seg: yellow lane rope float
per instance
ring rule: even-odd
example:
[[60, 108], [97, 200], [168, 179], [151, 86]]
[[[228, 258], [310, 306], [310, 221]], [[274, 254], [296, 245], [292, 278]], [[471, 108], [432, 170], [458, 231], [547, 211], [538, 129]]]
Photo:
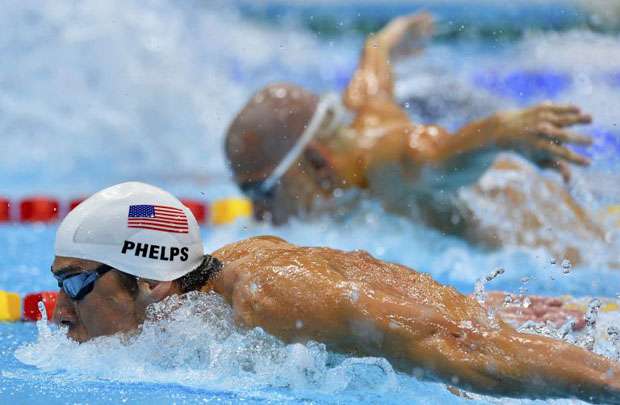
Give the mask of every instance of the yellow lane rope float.
[[229, 198], [220, 200], [214, 202], [211, 207], [211, 223], [215, 225], [220, 225], [229, 224], [235, 222], [237, 219], [251, 217], [253, 210], [252, 204], [250, 200], [243, 198]]
[[21, 300], [19, 295], [15, 293], [4, 291], [0, 291], [0, 321], [5, 322], [12, 322], [17, 321], [21, 319]]

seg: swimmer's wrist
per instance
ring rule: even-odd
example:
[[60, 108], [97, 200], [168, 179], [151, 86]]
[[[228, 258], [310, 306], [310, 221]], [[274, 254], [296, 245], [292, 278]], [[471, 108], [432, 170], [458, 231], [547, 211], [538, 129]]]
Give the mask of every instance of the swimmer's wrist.
[[491, 124], [493, 128], [490, 145], [494, 147], [505, 150], [506, 149], [512, 149], [514, 146], [514, 128], [517, 111], [502, 111], [496, 113], [489, 118]]

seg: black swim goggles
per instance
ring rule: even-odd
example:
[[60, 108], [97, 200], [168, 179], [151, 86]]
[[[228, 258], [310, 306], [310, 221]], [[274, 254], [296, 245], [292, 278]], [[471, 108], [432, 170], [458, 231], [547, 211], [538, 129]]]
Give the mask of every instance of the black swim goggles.
[[251, 182], [245, 182], [240, 185], [242, 192], [255, 202], [269, 203], [274, 199], [276, 190], [278, 184], [277, 183], [266, 189], [264, 186], [264, 181], [253, 181]]
[[65, 275], [58, 275], [54, 274], [54, 276], [58, 282], [58, 287], [62, 289], [71, 299], [77, 301], [82, 299], [93, 290], [96, 281], [105, 273], [113, 269], [112, 267], [102, 264], [93, 270], [89, 271]]

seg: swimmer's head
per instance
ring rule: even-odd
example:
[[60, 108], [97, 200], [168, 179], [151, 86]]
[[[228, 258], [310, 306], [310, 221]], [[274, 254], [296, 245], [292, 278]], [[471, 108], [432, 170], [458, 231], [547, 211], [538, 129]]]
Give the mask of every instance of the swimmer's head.
[[308, 144], [299, 158], [286, 172], [271, 190], [260, 190], [260, 186], [271, 174], [298, 142], [314, 115], [320, 98], [299, 86], [291, 84], [272, 84], [257, 92], [237, 115], [228, 129], [225, 147], [228, 161], [238, 185], [253, 199], [256, 215], [261, 218], [268, 214], [275, 223], [284, 222], [288, 216], [310, 208], [314, 199], [323, 194], [321, 189], [332, 175], [327, 150], [318, 142], [313, 141]]
[[141, 183], [132, 182], [121, 184], [102, 190], [83, 202], [66, 216], [57, 232], [52, 272], [61, 287], [53, 320], [68, 328], [69, 337], [81, 342], [99, 336], [135, 330], [143, 320], [147, 306], [171, 295], [200, 289], [221, 266], [217, 260], [204, 253], [198, 225], [191, 212], [174, 197], [161, 189]]

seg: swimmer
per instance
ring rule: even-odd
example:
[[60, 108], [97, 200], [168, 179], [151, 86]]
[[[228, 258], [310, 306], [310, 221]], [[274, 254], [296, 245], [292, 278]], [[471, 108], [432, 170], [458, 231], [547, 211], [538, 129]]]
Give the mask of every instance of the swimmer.
[[347, 252], [326, 248], [295, 246], [275, 237], [256, 237], [225, 246], [210, 255], [204, 253], [198, 225], [191, 212], [169, 193], [143, 183], [123, 183], [98, 192], [68, 214], [57, 231], [52, 272], [60, 287], [54, 318], [75, 341], [82, 342], [100, 336], [137, 331], [144, 320], [147, 306], [171, 296], [196, 291], [219, 294], [232, 306], [236, 320], [246, 328], [259, 327], [286, 342], [322, 341], [330, 350], [362, 356], [386, 357], [398, 370], [484, 394], [520, 397], [577, 397], [588, 401], [620, 403], [620, 365], [608, 359], [564, 342], [540, 336], [519, 333], [499, 319], [492, 317], [474, 300], [434, 281], [431, 277], [403, 266], [383, 262], [362, 251]]
[[272, 84], [256, 93], [234, 119], [228, 130], [225, 145], [228, 160], [238, 186], [253, 200], [258, 219], [268, 218], [278, 225], [295, 215], [305, 216], [318, 211], [347, 190], [363, 190], [381, 201], [386, 210], [405, 215], [439, 229], [492, 247], [500, 245], [543, 246], [558, 260], [567, 259], [576, 264], [584, 259], [579, 241], [604, 241], [604, 232], [573, 199], [561, 182], [544, 175], [535, 167], [555, 169], [568, 181], [570, 174], [569, 164], [584, 166], [590, 163], [587, 158], [571, 150], [569, 145], [589, 145], [590, 137], [571, 131], [570, 126], [591, 123], [591, 117], [575, 106], [546, 103], [520, 110], [499, 112], [487, 118], [470, 123], [453, 134], [438, 126], [415, 124], [395, 99], [392, 65], [401, 55], [420, 51], [420, 42], [432, 32], [432, 18], [426, 14], [398, 17], [366, 41], [358, 67], [342, 96], [330, 95], [320, 97], [294, 84]]

